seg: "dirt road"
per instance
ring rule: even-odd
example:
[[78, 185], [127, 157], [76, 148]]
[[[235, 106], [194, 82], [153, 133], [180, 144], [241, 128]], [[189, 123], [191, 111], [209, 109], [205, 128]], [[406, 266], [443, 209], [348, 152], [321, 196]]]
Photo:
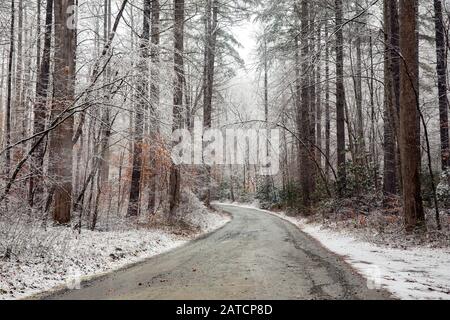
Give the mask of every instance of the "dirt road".
[[386, 292], [367, 289], [367, 282], [338, 257], [325, 250], [315, 241], [291, 224], [274, 216], [255, 210], [222, 205], [220, 208], [232, 214], [234, 218], [228, 225], [214, 233], [169, 253], [154, 258], [128, 269], [114, 273], [95, 281], [83, 284], [81, 290], [68, 291], [46, 298], [53, 299], [196, 299], [202, 300], [207, 299], [344, 299], [387, 299], [390, 295]]

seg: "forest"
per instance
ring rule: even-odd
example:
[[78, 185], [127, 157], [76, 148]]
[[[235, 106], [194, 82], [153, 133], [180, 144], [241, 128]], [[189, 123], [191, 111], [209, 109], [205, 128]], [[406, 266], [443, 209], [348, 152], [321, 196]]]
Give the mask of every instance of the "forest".
[[105, 259], [120, 260], [126, 236], [114, 242], [119, 232], [132, 232], [131, 242], [163, 232], [165, 237], [190, 235], [214, 229], [230, 217], [216, 208], [216, 203], [245, 204], [339, 228], [376, 231], [375, 241], [447, 247], [450, 239], [450, 156], [448, 82], [450, 2], [439, 0], [120, 0], [3, 0], [0, 5], [0, 271], [0, 293], [15, 298], [17, 284], [7, 280], [13, 264], [29, 261], [88, 272], [85, 259], [66, 264], [64, 252], [75, 240], [88, 246], [108, 236], [112, 251]]

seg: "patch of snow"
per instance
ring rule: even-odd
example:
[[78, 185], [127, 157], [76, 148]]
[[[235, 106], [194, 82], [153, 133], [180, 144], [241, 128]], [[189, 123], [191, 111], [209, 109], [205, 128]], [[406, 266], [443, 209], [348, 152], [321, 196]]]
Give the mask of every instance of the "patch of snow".
[[225, 224], [222, 222], [226, 219], [230, 220], [230, 217], [225, 217], [221, 214], [216, 213], [212, 214], [198, 198], [191, 192], [185, 191], [182, 195], [183, 199], [182, 199], [180, 207], [178, 209], [179, 215], [181, 215], [183, 220], [193, 225], [199, 227], [202, 231], [207, 233], [216, 230]]
[[278, 214], [249, 205], [223, 204], [253, 209], [280, 217], [296, 225], [304, 232], [316, 239], [329, 250], [341, 256], [361, 274], [368, 280], [368, 286], [385, 288], [400, 299], [443, 300], [450, 300], [450, 248], [409, 248], [408, 250], [392, 248], [358, 240], [348, 234], [323, 228], [320, 224], [310, 223], [305, 219], [286, 216], [283, 212]]
[[29, 231], [33, 232], [33, 237], [29, 236], [30, 241], [34, 239], [40, 239], [39, 246], [44, 243], [46, 250], [36, 250], [37, 245], [33, 247], [33, 251], [31, 255], [31, 248], [24, 247], [19, 255], [0, 261], [0, 300], [27, 298], [31, 296], [57, 287], [66, 286], [70, 288], [76, 288], [80, 283], [82, 278], [91, 277], [120, 269], [174, 249], [201, 235], [214, 231], [229, 222], [230, 218], [217, 213], [203, 211], [196, 215], [192, 214], [192, 219], [197, 216], [193, 222], [202, 231], [197, 234], [189, 236], [174, 235], [171, 231], [144, 228], [105, 232], [83, 230], [80, 236], [77, 231], [70, 228], [61, 228], [53, 227], [45, 229], [33, 226]]

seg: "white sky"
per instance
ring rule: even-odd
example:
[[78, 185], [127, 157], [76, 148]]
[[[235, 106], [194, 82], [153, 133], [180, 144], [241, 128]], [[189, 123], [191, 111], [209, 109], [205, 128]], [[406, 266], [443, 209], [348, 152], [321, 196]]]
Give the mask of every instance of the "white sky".
[[241, 57], [245, 62], [246, 66], [246, 70], [237, 70], [237, 76], [231, 81], [232, 87], [232, 93], [234, 97], [234, 103], [241, 106], [240, 111], [246, 114], [248, 118], [257, 118], [258, 111], [257, 108], [260, 101], [258, 94], [258, 87], [257, 74], [255, 66], [255, 53], [257, 44], [256, 39], [256, 34], [258, 27], [258, 25], [250, 21], [248, 21], [233, 27], [232, 31], [237, 40], [241, 43], [242, 47], [238, 49]]
[[238, 26], [234, 26], [232, 29], [233, 32], [238, 41], [242, 44], [242, 48], [239, 49], [242, 58], [247, 62], [252, 62], [253, 60], [254, 51], [256, 47], [256, 34], [258, 27], [256, 24], [250, 21], [247, 21]]

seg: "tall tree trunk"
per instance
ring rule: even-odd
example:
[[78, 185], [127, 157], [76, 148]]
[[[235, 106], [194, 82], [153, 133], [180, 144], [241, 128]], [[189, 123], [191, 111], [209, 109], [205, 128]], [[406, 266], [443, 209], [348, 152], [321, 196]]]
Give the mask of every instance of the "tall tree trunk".
[[385, 46], [384, 69], [384, 153], [383, 189], [384, 199], [384, 205], [387, 206], [391, 203], [393, 197], [397, 192], [397, 178], [396, 155], [396, 132], [395, 134], [396, 122], [396, 107], [394, 106], [393, 89], [393, 80], [391, 64], [391, 51], [390, 47], [391, 31], [391, 7], [390, 2], [394, 0], [384, 0], [384, 24]]
[[376, 145], [377, 139], [377, 134], [376, 123], [377, 119], [375, 105], [375, 76], [374, 53], [373, 49], [374, 47], [372, 34], [369, 38], [369, 45], [370, 67], [370, 74], [368, 82], [369, 87], [370, 91], [370, 119], [371, 123], [370, 136], [370, 161], [373, 169], [374, 185], [377, 192], [380, 190], [379, 185], [379, 175], [378, 150]]
[[148, 61], [149, 55], [150, 26], [151, 4], [151, 0], [144, 0], [144, 8], [143, 31], [141, 38], [140, 49], [140, 60], [138, 66], [137, 100], [135, 116], [134, 141], [133, 163], [131, 184], [128, 208], [128, 216], [133, 217], [139, 215], [141, 192], [142, 166], [143, 158], [143, 154], [144, 116], [144, 111], [146, 107], [148, 99], [149, 85], [148, 81], [149, 77]]
[[[270, 147], [269, 132], [270, 128], [269, 119], [269, 66], [268, 47], [266, 33], [264, 36], [264, 111], [265, 129], [267, 130], [266, 151], [266, 156], [269, 157], [270, 153]], [[271, 192], [271, 187], [273, 184], [273, 180], [271, 176], [267, 175], [264, 182], [266, 192], [272, 196]]]
[[[22, 98], [23, 102], [23, 106], [24, 114], [22, 119], [23, 131], [23, 136], [26, 137], [31, 133], [30, 129], [31, 121], [31, 113], [32, 109], [31, 109], [29, 101], [31, 100], [33, 90], [31, 85], [32, 79], [32, 68], [30, 67], [25, 68], [23, 91]], [[24, 42], [26, 45], [30, 43], [32, 38], [33, 33], [31, 29], [27, 27], [25, 34]], [[31, 55], [27, 54], [24, 61], [24, 66], [31, 66], [34, 60]], [[27, 11], [25, 8], [24, 13], [25, 19], [28, 19]], [[25, 189], [26, 187], [26, 183], [24, 183]]]
[[[173, 131], [180, 129], [183, 125], [183, 98], [184, 76], [184, 30], [185, 4], [184, 0], [174, 0], [174, 15], [175, 19], [174, 34], [174, 71], [175, 73], [174, 88], [173, 119]], [[175, 214], [180, 202], [181, 194], [181, 167], [178, 165], [172, 164], [170, 176], [169, 195], [169, 201], [171, 218]]]
[[[400, 136], [400, 64], [401, 58], [399, 53], [400, 51], [400, 41], [399, 18], [398, 0], [390, 0], [390, 37], [389, 41], [390, 45], [390, 71], [392, 91], [392, 104], [393, 110], [391, 110], [393, 128], [395, 136], [396, 150], [396, 161], [397, 179], [396, 184], [402, 188], [401, 177], [401, 153], [398, 141]], [[418, 121], [418, 127], [420, 127], [419, 120]]]
[[325, 152], [327, 160], [326, 161], [326, 175], [329, 179], [330, 175], [330, 160], [331, 152], [330, 148], [331, 140], [331, 131], [330, 98], [330, 47], [328, 39], [329, 35], [329, 24], [326, 18], [325, 33], [326, 44], [325, 53]]
[[[33, 111], [34, 117], [33, 134], [36, 135], [44, 131], [45, 129], [47, 110], [46, 105], [49, 86], [50, 74], [51, 43], [52, 37], [53, 9], [53, 0], [47, 0], [45, 25], [44, 48], [40, 66], [36, 86], [36, 98]], [[29, 184], [29, 202], [32, 207], [36, 199], [39, 204], [42, 199], [43, 188], [42, 184], [43, 170], [45, 151], [45, 144], [41, 143], [36, 149], [32, 156], [31, 174]], [[36, 138], [35, 143], [37, 142], [38, 138]]]
[[401, 161], [403, 189], [403, 199], [405, 222], [406, 230], [411, 231], [418, 227], [423, 226], [425, 220], [421, 192], [420, 170], [421, 166], [420, 137], [417, 126], [419, 116], [418, 95], [418, 82], [417, 65], [418, 61], [417, 57], [418, 53], [417, 43], [417, 12], [418, 8], [415, 1], [405, 0], [400, 0], [400, 51], [402, 58], [400, 78], [400, 139]]
[[344, 105], [345, 123], [347, 124], [346, 129], [347, 127], [348, 145], [349, 149], [353, 162], [357, 162], [357, 158], [355, 150], [355, 143], [356, 143], [355, 139], [355, 135], [353, 127], [352, 119], [351, 119], [348, 105], [346, 100], [344, 101]]
[[[5, 78], [3, 75], [0, 80], [0, 145], [2, 149], [4, 146], [4, 140], [3, 142], [4, 136], [4, 104], [3, 106], [4, 98], [4, 92], [3, 90], [4, 86]], [[4, 49], [3, 48], [2, 55], [1, 70], [1, 74], [4, 75], [5, 73], [5, 65], [7, 61], [6, 55], [5, 54], [6, 50]]]
[[36, 34], [37, 38], [36, 43], [36, 68], [39, 70], [41, 63], [41, 51], [42, 47], [41, 34], [41, 18], [42, 4], [42, 0], [37, 0], [37, 13], [36, 30]]
[[346, 158], [345, 119], [345, 99], [344, 76], [344, 63], [343, 40], [343, 0], [335, 0], [336, 28], [336, 107], [337, 146], [338, 166], [338, 191], [340, 196], [343, 197], [346, 189]]
[[16, 135], [13, 139], [14, 141], [19, 140], [21, 136], [24, 136], [24, 129], [22, 125], [22, 121], [25, 116], [23, 100], [23, 76], [24, 72], [23, 59], [23, 34], [24, 30], [23, 25], [23, 0], [18, 0], [18, 9], [17, 16], [18, 14], [17, 37], [17, 58], [16, 62], [15, 83], [15, 89], [14, 112], [13, 114], [15, 131]]
[[[363, 103], [362, 80], [362, 36], [361, 21], [357, 19], [356, 24], [356, 38], [355, 42], [356, 50], [356, 65], [355, 86], [356, 108], [357, 119], [356, 120], [356, 150], [357, 162], [359, 165], [363, 165], [365, 156], [364, 123], [363, 112]], [[358, 13], [358, 6], [356, 3], [355, 9]]]
[[186, 114], [185, 121], [185, 125], [189, 131], [192, 127], [192, 123], [194, 122], [193, 116], [193, 107], [192, 102], [193, 104], [192, 93], [192, 76], [191, 69], [189, 65], [186, 66], [187, 70], [185, 73], [186, 75], [184, 83], [184, 94]]
[[[308, 69], [309, 84], [308, 86], [310, 91], [309, 96], [309, 115], [310, 119], [308, 124], [309, 128], [308, 147], [309, 145], [309, 166], [311, 170], [308, 176], [309, 180], [310, 192], [311, 196], [315, 192], [318, 169], [315, 165], [315, 157], [317, 149], [316, 146], [316, 95], [317, 91], [316, 78], [316, 68], [310, 66], [309, 64]], [[308, 33], [309, 56], [314, 56], [315, 52], [316, 38], [315, 40], [314, 18], [315, 14], [314, 10], [315, 8], [313, 3], [309, 3], [308, 14], [307, 35]], [[310, 64], [313, 60], [309, 57], [303, 57], [306, 59], [310, 59]]]
[[[155, 124], [150, 128], [151, 132], [152, 142], [154, 145], [159, 131], [158, 129], [159, 125], [157, 118], [157, 114], [160, 102], [160, 89], [159, 85], [160, 79], [160, 74], [159, 70], [160, 66], [160, 55], [159, 51], [160, 39], [160, 5], [159, 0], [151, 0], [151, 7], [152, 14], [151, 25], [151, 40], [152, 46], [151, 51], [152, 73], [151, 71], [152, 78], [150, 86], [151, 120]], [[150, 213], [154, 213], [156, 209], [156, 198], [158, 186], [159, 167], [158, 169], [154, 151], [149, 157], [151, 157], [151, 163], [152, 177], [150, 178], [149, 193], [148, 209]]]
[[203, 82], [203, 121], [204, 129], [211, 126], [212, 111], [212, 107], [210, 102], [209, 95], [210, 90], [209, 87], [210, 71], [209, 69], [211, 57], [211, 50], [212, 16], [212, 0], [206, 0], [205, 15], [204, 19], [205, 27], [205, 44], [204, 59]]
[[[55, 45], [54, 88], [52, 110], [52, 117], [57, 117], [68, 112], [66, 111], [74, 104], [75, 84], [75, 59], [76, 53], [75, 32], [75, 26], [71, 26], [68, 22], [72, 19], [72, 14], [69, 9], [74, 7], [74, 0], [61, 0], [54, 3], [55, 35]], [[70, 222], [71, 218], [72, 197], [73, 145], [72, 141], [74, 120], [72, 116], [65, 121], [51, 132], [50, 151], [51, 157], [49, 167], [49, 172], [51, 176], [53, 184], [52, 190], [54, 205], [53, 217], [57, 223], [64, 224]]]
[[9, 175], [11, 167], [11, 152], [8, 147], [11, 143], [11, 125], [12, 115], [11, 111], [12, 107], [12, 93], [13, 71], [15, 51], [15, 0], [11, 0], [11, 14], [10, 37], [10, 44], [8, 62], [8, 69], [7, 92], [7, 96], [5, 116], [5, 144], [7, 148], [5, 152], [5, 165], [4, 174]]
[[310, 138], [311, 132], [310, 128], [311, 124], [310, 103], [310, 99], [311, 89], [310, 91], [309, 63], [308, 59], [310, 46], [308, 41], [309, 33], [309, 6], [308, 1], [302, 0], [301, 5], [301, 45], [299, 61], [296, 62], [300, 64], [300, 68], [297, 74], [297, 98], [299, 111], [298, 114], [300, 137], [304, 144], [300, 146], [300, 177], [302, 192], [302, 204], [305, 208], [309, 208], [311, 204], [311, 179], [310, 177], [312, 169], [310, 155]]
[[[218, 4], [217, 0], [209, 0], [206, 7], [205, 26], [206, 31], [205, 58], [204, 83], [204, 120], [203, 122], [204, 130], [210, 129], [212, 125], [212, 107], [213, 91], [215, 71], [215, 63], [218, 20]], [[206, 166], [206, 177], [207, 184], [206, 186], [205, 205], [209, 207], [211, 200], [211, 170], [210, 166]]]
[[448, 110], [447, 83], [447, 60], [446, 39], [442, 8], [442, 0], [434, 0], [435, 22], [436, 43], [437, 63], [438, 88], [439, 102], [440, 126], [441, 152], [441, 156], [442, 170], [444, 171], [448, 170], [450, 163], [449, 127]]
[[323, 114], [322, 105], [322, 87], [321, 80], [322, 82], [321, 75], [321, 51], [322, 49], [321, 44], [322, 40], [321, 27], [319, 24], [317, 31], [318, 60], [316, 72], [316, 84], [317, 88], [316, 99], [316, 145], [318, 148], [316, 151], [316, 161], [321, 167], [322, 163], [322, 150], [323, 145], [322, 138], [322, 123], [323, 117], [322, 119]]
[[[109, 171], [110, 173], [109, 162], [110, 154], [109, 147], [109, 143], [111, 135], [111, 110], [109, 106], [109, 102], [111, 95], [111, 88], [109, 84], [111, 80], [111, 67], [107, 66], [106, 72], [104, 74], [104, 104], [101, 109], [102, 113], [101, 132], [101, 148], [99, 174], [101, 183], [104, 187], [108, 185], [109, 181]], [[104, 0], [104, 19], [103, 23], [104, 29], [104, 46], [106, 46], [109, 40], [111, 31], [111, 0]]]

